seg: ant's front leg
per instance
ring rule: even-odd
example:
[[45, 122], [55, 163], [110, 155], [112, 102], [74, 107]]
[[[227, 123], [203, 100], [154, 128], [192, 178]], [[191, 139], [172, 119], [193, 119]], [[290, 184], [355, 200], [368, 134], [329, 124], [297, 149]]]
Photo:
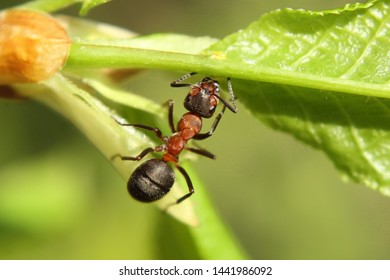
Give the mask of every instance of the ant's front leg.
[[174, 81], [169, 85], [172, 87], [187, 87], [192, 86], [192, 84], [188, 84], [182, 83], [181, 82], [187, 79], [196, 74], [197, 74], [196, 72], [193, 72], [186, 74], [178, 79]]
[[227, 78], [227, 83], [228, 89], [230, 96], [230, 102], [233, 104], [228, 104], [230, 103], [218, 95], [213, 95], [217, 98], [228, 108], [231, 112], [236, 113], [238, 112], [238, 108], [236, 102], [236, 100], [231, 83], [231, 82], [230, 78]]

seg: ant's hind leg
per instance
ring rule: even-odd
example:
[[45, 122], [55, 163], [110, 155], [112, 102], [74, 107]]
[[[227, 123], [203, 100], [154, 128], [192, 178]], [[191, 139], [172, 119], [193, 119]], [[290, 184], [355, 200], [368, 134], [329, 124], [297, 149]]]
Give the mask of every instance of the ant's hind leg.
[[170, 207], [178, 204], [182, 202], [194, 194], [194, 188], [191, 180], [188, 174], [185, 169], [180, 166], [176, 164], [176, 168], [178, 169], [185, 179], [188, 187], [189, 192], [178, 199], [177, 198], [176, 202], [168, 204], [165, 208], [165, 211], [167, 211]]
[[184, 177], [186, 181], [188, 187], [189, 193], [186, 194], [180, 198], [176, 201], [176, 204], [178, 204], [182, 202], [186, 199], [190, 197], [190, 196], [194, 194], [194, 188], [191, 180], [188, 174], [185, 170], [185, 169], [178, 165], [176, 165], [177, 168]]

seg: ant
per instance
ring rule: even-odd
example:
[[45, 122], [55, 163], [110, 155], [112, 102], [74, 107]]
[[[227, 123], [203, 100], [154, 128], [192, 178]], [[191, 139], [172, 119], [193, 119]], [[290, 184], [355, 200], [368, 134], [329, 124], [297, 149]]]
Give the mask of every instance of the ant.
[[[235, 113], [238, 111], [229, 77], [227, 81], [228, 88], [232, 105], [230, 104], [220, 96], [220, 86], [218, 82], [207, 77], [194, 84], [186, 84], [181, 82], [196, 74], [196, 71], [183, 76], [171, 83], [171, 87], [190, 87], [189, 92], [184, 101], [184, 107], [189, 111], [182, 116], [175, 129], [173, 115], [174, 103], [173, 99], [168, 101], [169, 110], [168, 113], [169, 124], [172, 134], [171, 136], [164, 136], [159, 128], [149, 126], [141, 124], [135, 124], [121, 123], [116, 120], [119, 125], [124, 126], [130, 126], [147, 130], [156, 133], [154, 134], [165, 143], [156, 147], [149, 147], [144, 150], [137, 156], [133, 157], [116, 154], [113, 158], [119, 156], [122, 160], [139, 161], [152, 152], [164, 152], [161, 159], [150, 159], [142, 164], [134, 171], [129, 180], [127, 185], [130, 195], [137, 200], [144, 202], [152, 202], [160, 199], [170, 191], [175, 179], [175, 175], [173, 170], [168, 163], [169, 162], [175, 166], [185, 178], [189, 192], [177, 200], [176, 205], [189, 197], [194, 193], [194, 188], [187, 171], [178, 164], [179, 156], [183, 150], [187, 150], [211, 159], [216, 159], [215, 155], [205, 150], [185, 146], [190, 139], [201, 140], [205, 139], [211, 136], [215, 130], [226, 108]], [[205, 133], [200, 133], [202, 126], [202, 118], [211, 118], [213, 115], [220, 100], [224, 107], [215, 119], [209, 131]]]

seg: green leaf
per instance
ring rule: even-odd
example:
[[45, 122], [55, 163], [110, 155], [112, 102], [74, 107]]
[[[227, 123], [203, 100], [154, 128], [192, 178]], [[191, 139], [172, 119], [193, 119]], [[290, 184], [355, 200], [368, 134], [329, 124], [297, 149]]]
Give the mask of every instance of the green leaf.
[[111, 83], [106, 82], [102, 82], [102, 80], [89, 78], [84, 78], [82, 81], [87, 85], [94, 89], [98, 93], [103, 97], [107, 99], [122, 105], [132, 108], [144, 111], [155, 115], [161, 117], [164, 115], [161, 106], [147, 99], [140, 96], [116, 87], [116, 86]]
[[[235, 81], [234, 85], [241, 101], [249, 108], [254, 115], [270, 126], [291, 134], [298, 139], [326, 153], [345, 177], [379, 190], [384, 194], [390, 195], [390, 147], [387, 143], [390, 139], [390, 99], [390, 88], [388, 83], [390, 79], [390, 57], [389, 52], [390, 40], [389, 1], [373, 1], [363, 4], [348, 5], [343, 9], [320, 12], [313, 12], [286, 9], [269, 13], [245, 29], [224, 39], [210, 48], [210, 52], [221, 53], [222, 59], [269, 69], [283, 76], [286, 70], [292, 74], [282, 82], [293, 86], [243, 81]], [[322, 80], [326, 83], [333, 80], [332, 87], [322, 84]], [[339, 91], [366, 95], [360, 96], [346, 94]], [[313, 76], [317, 81], [312, 84]], [[257, 80], [263, 80], [260, 75]], [[351, 88], [345, 90], [345, 85]], [[378, 94], [378, 87], [382, 92]], [[386, 98], [377, 98], [378, 95]]]
[[[286, 70], [323, 78], [336, 78], [341, 84], [342, 80], [357, 81], [356, 87], [361, 83], [367, 83], [384, 84], [389, 80], [390, 70], [388, 51], [389, 36], [388, 15], [389, 10], [388, 1], [372, 1], [365, 4], [348, 5], [342, 9], [319, 12], [314, 12], [288, 9], [275, 11], [265, 15], [258, 21], [253, 23], [247, 28], [222, 40], [210, 48], [211, 52], [222, 53], [223, 59], [276, 70]], [[296, 82], [287, 82], [297, 86], [307, 87], [304, 79]], [[360, 92], [357, 87], [354, 92]], [[305, 79], [304, 75], [298, 77]], [[331, 90], [337, 90], [336, 86]]]

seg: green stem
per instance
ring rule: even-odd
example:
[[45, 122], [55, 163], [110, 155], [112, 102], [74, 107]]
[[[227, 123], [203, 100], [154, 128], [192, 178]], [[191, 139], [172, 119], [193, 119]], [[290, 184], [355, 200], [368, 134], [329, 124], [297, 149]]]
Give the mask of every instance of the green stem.
[[379, 84], [375, 84], [343, 79], [277, 69], [263, 67], [256, 65], [252, 65], [226, 60], [220, 57], [211, 55], [195, 55], [155, 50], [99, 45], [80, 43], [73, 43], [72, 48], [66, 66], [68, 68], [100, 68], [104, 67], [115, 68], [128, 68], [132, 67], [161, 69], [181, 71], [206, 73], [210, 75], [220, 76], [264, 82], [274, 83], [339, 92], [376, 97], [390, 98], [390, 87]]

